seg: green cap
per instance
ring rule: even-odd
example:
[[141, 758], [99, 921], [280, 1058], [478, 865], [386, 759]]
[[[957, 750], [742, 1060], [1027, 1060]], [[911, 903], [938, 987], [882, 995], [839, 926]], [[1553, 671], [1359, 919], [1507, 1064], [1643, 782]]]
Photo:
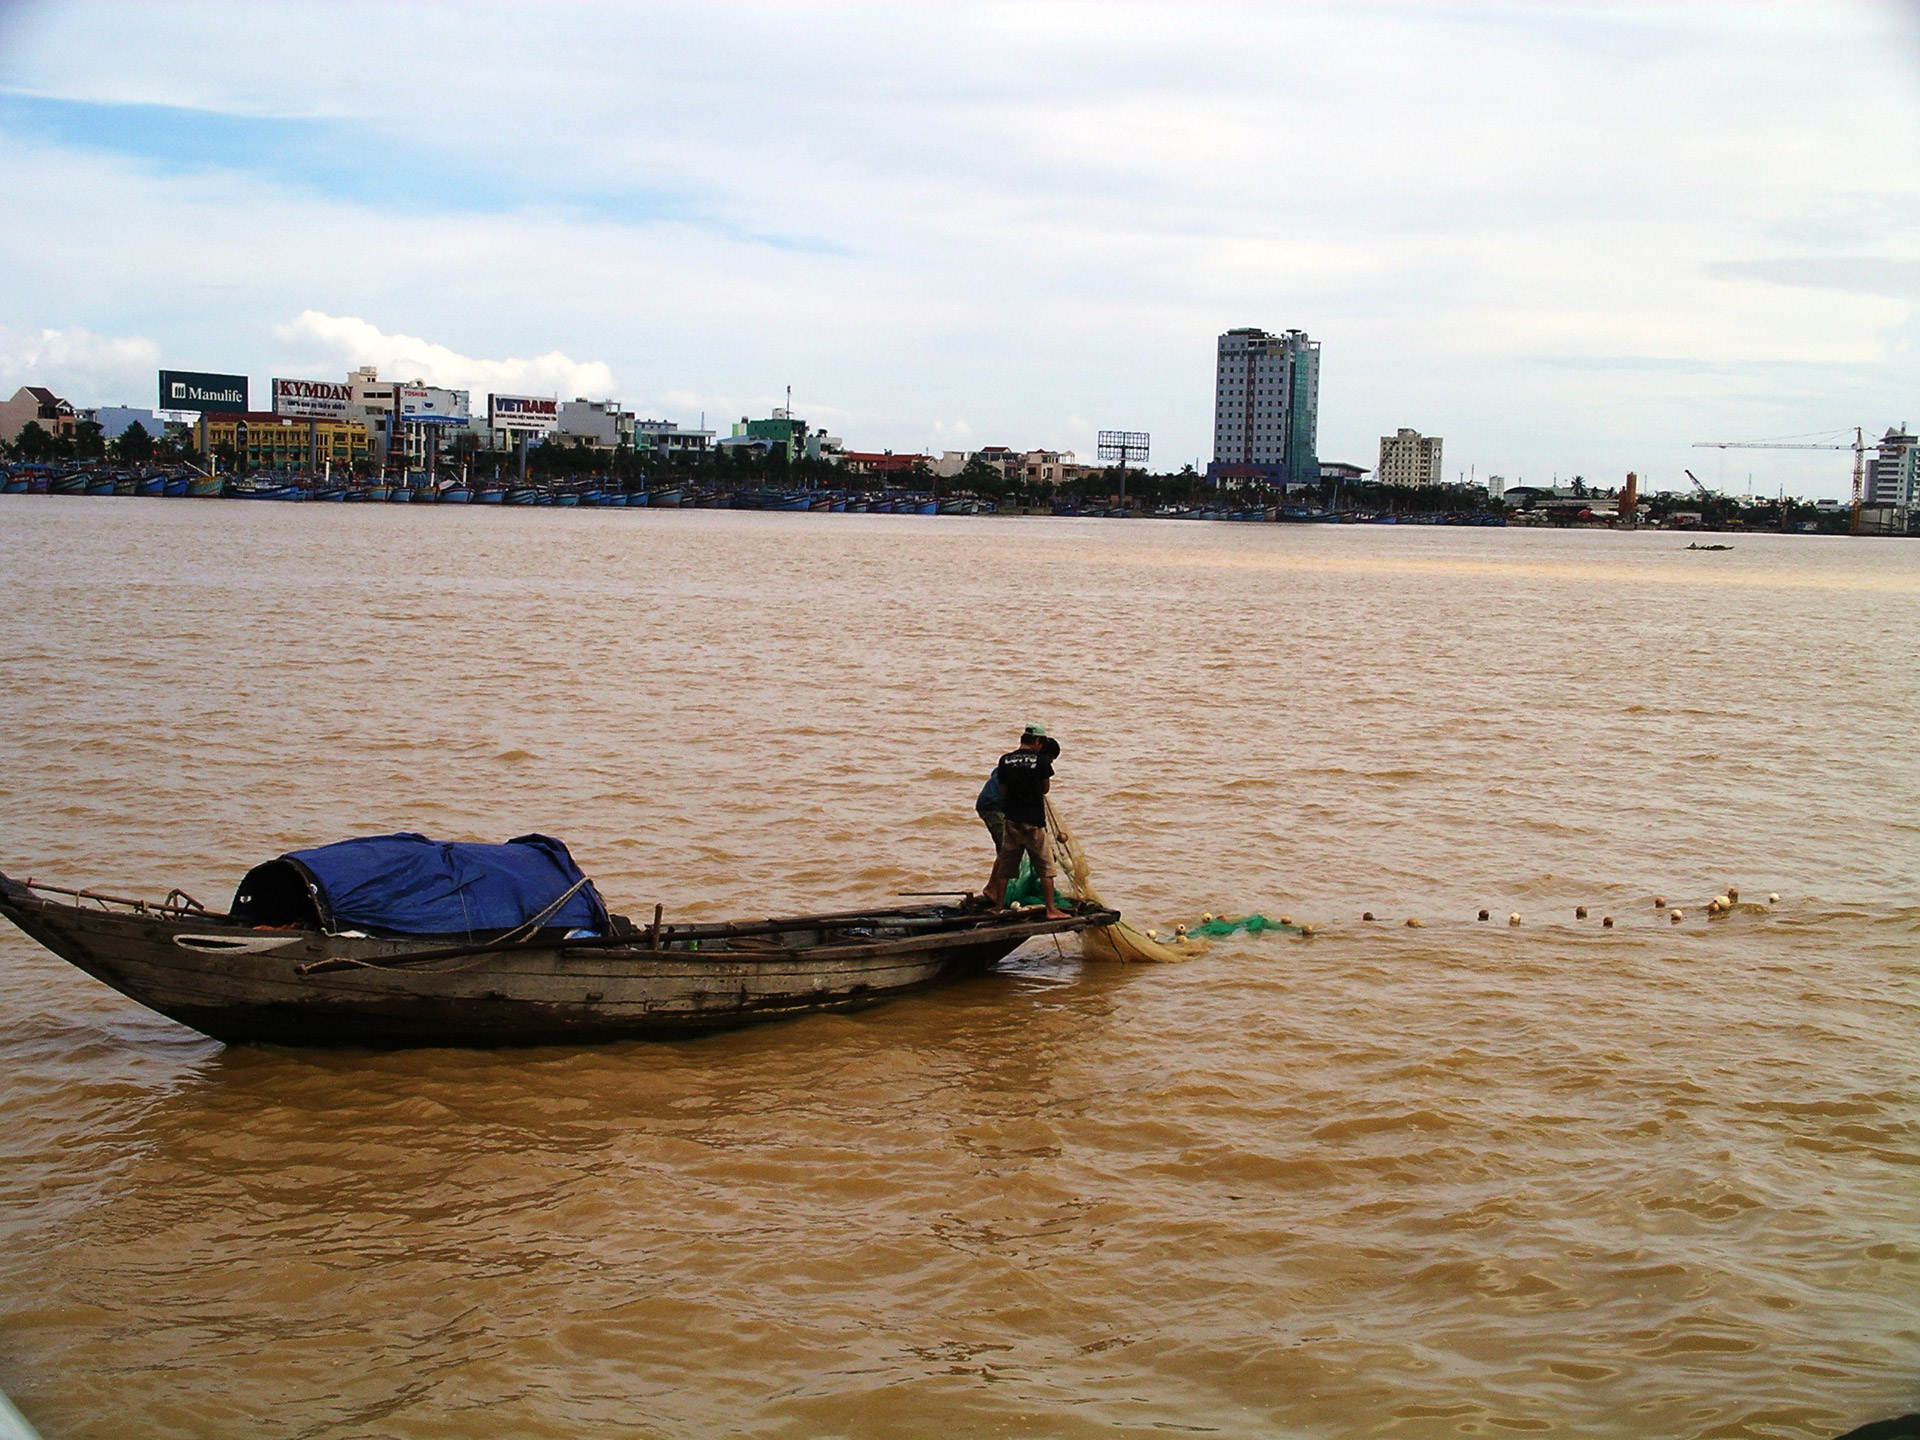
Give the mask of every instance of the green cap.
[[1024, 728], [1023, 738], [1046, 738], [1048, 733], [1046, 727], [1042, 724], [1029, 724]]

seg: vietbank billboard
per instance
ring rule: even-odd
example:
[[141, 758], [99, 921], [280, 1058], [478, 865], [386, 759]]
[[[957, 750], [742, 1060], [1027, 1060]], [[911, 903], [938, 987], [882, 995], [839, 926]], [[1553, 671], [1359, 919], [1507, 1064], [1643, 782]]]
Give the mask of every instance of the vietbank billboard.
[[234, 413], [248, 411], [248, 376], [161, 370], [159, 374], [159, 408], [210, 413]]

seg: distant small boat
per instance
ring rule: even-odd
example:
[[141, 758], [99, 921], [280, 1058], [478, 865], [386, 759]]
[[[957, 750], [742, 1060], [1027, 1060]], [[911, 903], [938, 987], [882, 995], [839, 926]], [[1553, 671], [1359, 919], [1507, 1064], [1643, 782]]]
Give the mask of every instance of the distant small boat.
[[483, 486], [477, 490], [474, 496], [474, 503], [496, 505], [504, 503], [507, 494], [503, 487], [493, 486]]

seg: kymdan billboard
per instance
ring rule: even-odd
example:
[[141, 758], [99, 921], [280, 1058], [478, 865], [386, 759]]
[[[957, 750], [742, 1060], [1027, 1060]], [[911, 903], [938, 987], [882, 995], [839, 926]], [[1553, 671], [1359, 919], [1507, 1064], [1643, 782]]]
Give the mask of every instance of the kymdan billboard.
[[285, 417], [336, 420], [346, 420], [352, 397], [351, 387], [347, 384], [275, 378], [272, 382], [274, 414]]
[[553, 432], [557, 425], [558, 399], [553, 397], [489, 395], [489, 428], [545, 435]]
[[162, 370], [158, 372], [159, 409], [208, 413], [242, 413], [248, 410], [248, 376]]

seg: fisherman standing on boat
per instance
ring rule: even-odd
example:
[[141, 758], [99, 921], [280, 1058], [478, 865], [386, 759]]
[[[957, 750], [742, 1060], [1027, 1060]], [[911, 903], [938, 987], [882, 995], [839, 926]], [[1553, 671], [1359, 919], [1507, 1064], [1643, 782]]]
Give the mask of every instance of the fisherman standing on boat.
[[1028, 856], [1042, 889], [1047, 918], [1062, 918], [1065, 912], [1057, 908], [1047, 826], [1046, 801], [1053, 772], [1051, 760], [1059, 748], [1047, 735], [1044, 725], [1026, 726], [1017, 749], [1002, 756], [994, 773], [1004, 809], [1004, 822], [996, 862], [985, 894], [997, 906], [1002, 904], [1006, 887], [1017, 875], [1022, 854]]

